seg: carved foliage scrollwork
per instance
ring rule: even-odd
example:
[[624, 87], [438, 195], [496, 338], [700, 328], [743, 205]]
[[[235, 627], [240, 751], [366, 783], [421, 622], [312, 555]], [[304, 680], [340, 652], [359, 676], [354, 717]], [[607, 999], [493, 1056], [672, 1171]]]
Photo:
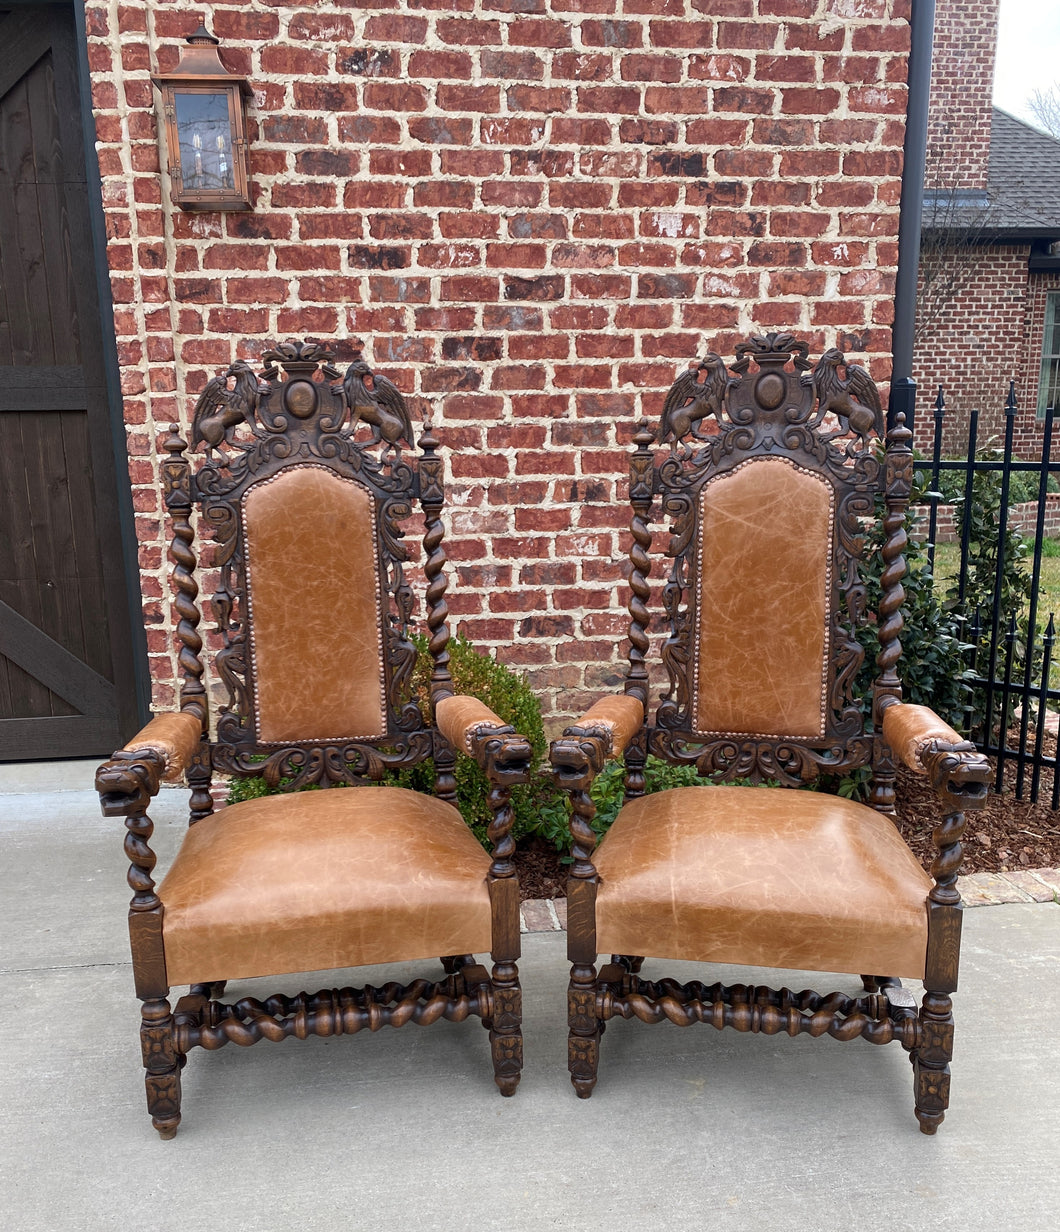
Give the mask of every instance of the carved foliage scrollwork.
[[[666, 554], [672, 561], [662, 597], [669, 630], [661, 651], [670, 684], [657, 712], [653, 751], [698, 765], [701, 772], [795, 784], [813, 778], [820, 771], [841, 771], [864, 763], [871, 748], [852, 687], [865, 655], [855, 633], [868, 617], [867, 589], [860, 569], [868, 523], [875, 517], [875, 497], [881, 486], [881, 465], [869, 436], [883, 428], [878, 396], [865, 371], [830, 350], [814, 367], [808, 358], [808, 345], [789, 334], [774, 333], [753, 337], [737, 348], [735, 363], [719, 371], [713, 355], [674, 382], [656, 438], [671, 445], [655, 473], [655, 491], [662, 494], [662, 511], [671, 528]], [[829, 661], [824, 738], [820, 740], [699, 733], [695, 730], [696, 582], [700, 532], [700, 497], [706, 483], [754, 457], [779, 457], [823, 477], [834, 491], [835, 525], [831, 559], [832, 593], [827, 596]], [[709, 412], [714, 435], [698, 430]], [[698, 665], [709, 678], [710, 664]]]
[[[211, 603], [221, 644], [215, 662], [227, 694], [218, 719], [214, 766], [229, 773], [264, 776], [271, 786], [297, 787], [312, 783], [349, 782], [380, 778], [386, 769], [430, 755], [430, 740], [419, 708], [407, 697], [417, 653], [409, 634], [415, 600], [403, 570], [408, 558], [401, 522], [410, 516], [419, 493], [419, 473], [401, 456], [402, 441], [412, 444], [411, 418], [398, 390], [356, 358], [343, 378], [326, 346], [307, 342], [282, 344], [264, 355], [264, 370], [253, 374], [246, 364], [235, 365], [208, 385], [196, 408], [193, 438], [205, 449], [206, 459], [193, 476], [193, 492], [216, 542], [213, 563], [220, 576]], [[292, 462], [321, 466], [368, 489], [373, 498], [382, 595], [380, 613], [384, 642], [388, 734], [377, 742], [365, 739], [319, 746], [260, 747], [254, 733], [252, 662], [249, 649], [247, 573], [240, 501], [253, 483], [268, 479]], [[427, 479], [437, 487], [439, 475]]]

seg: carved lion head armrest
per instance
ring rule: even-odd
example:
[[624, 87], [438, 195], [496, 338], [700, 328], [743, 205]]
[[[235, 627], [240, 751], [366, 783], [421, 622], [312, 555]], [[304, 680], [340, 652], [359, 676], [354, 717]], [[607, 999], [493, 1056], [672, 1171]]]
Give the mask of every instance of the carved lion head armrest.
[[95, 777], [95, 787], [100, 796], [100, 804], [103, 815], [107, 817], [128, 816], [145, 812], [150, 800], [158, 792], [164, 766], [164, 759], [154, 751], [131, 752], [120, 750], [98, 768]]
[[529, 741], [504, 722], [487, 706], [476, 698], [460, 695], [449, 695], [436, 701], [434, 711], [438, 731], [453, 748], [468, 754], [480, 765], [490, 782], [497, 786], [511, 786], [528, 782], [531, 770], [532, 752]]
[[609, 758], [621, 756], [644, 724], [644, 705], [640, 699], [630, 694], [604, 697], [597, 702], [574, 724], [565, 729], [563, 736], [551, 744], [550, 759], [557, 784], [569, 791], [587, 791], [593, 779]]
[[884, 741], [901, 761], [915, 773], [927, 776], [943, 804], [951, 812], [984, 808], [986, 803], [991, 775], [989, 762], [975, 747], [926, 706], [894, 702], [882, 711], [882, 729]]
[[987, 802], [992, 771], [988, 759], [977, 751], [974, 745], [966, 741], [948, 742], [934, 738], [919, 748], [918, 757], [935, 791], [947, 812], [982, 810]]

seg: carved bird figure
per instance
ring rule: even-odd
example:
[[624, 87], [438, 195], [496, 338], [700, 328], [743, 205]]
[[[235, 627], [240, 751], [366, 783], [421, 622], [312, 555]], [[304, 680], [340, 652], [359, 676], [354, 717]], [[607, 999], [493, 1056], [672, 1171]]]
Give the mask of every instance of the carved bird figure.
[[372, 444], [384, 440], [388, 446], [396, 449], [403, 438], [411, 447], [413, 443], [413, 430], [410, 416], [402, 395], [395, 385], [385, 378], [375, 374], [363, 360], [359, 359], [350, 364], [341, 384], [352, 414], [351, 431], [360, 417], [372, 427]]
[[667, 395], [662, 412], [657, 440], [661, 444], [672, 439], [675, 443], [690, 433], [699, 440], [708, 439], [698, 428], [699, 422], [708, 415], [720, 418], [722, 405], [730, 380], [725, 362], [717, 353], [709, 352], [701, 362], [691, 364], [688, 370], [678, 376]]
[[230, 429], [244, 420], [253, 427], [261, 391], [258, 377], [250, 365], [243, 361], [235, 361], [224, 375], [213, 378], [207, 384], [195, 405], [191, 435], [191, 445], [193, 449], [202, 443], [208, 456], [227, 436]]
[[[881, 441], [886, 435], [886, 426], [877, 388], [864, 367], [849, 362], [843, 352], [837, 348], [826, 350], [813, 370], [812, 381], [818, 400], [821, 414], [834, 413], [845, 433], [851, 430], [865, 445], [870, 432], [874, 430]], [[839, 367], [846, 368], [846, 378], [839, 376]]]

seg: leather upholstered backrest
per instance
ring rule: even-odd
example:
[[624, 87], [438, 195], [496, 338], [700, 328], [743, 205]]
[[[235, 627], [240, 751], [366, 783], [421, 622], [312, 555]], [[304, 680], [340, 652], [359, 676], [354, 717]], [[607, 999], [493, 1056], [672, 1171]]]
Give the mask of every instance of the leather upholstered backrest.
[[381, 607], [373, 496], [363, 485], [318, 465], [295, 466], [250, 487], [242, 497], [242, 511], [257, 739], [263, 743], [302, 741], [322, 742], [384, 734], [387, 726], [382, 658]]
[[[263, 371], [239, 361], [207, 385], [196, 407], [191, 439], [207, 456], [192, 474], [175, 434], [164, 446], [174, 456], [163, 465], [170, 509], [201, 507], [200, 533], [213, 532], [216, 581], [211, 603], [219, 640], [212, 667], [227, 696], [219, 699], [211, 758], [215, 769], [238, 776], [262, 776], [273, 788], [380, 780], [388, 768], [414, 764], [431, 755], [433, 735], [411, 687], [418, 649], [410, 637], [416, 598], [404, 572], [408, 560], [403, 525], [419, 504], [429, 536], [427, 606], [437, 626], [445, 588], [441, 570], [442, 465], [433, 433], [426, 427], [416, 456], [409, 410], [397, 388], [356, 358], [343, 377], [321, 343], [283, 343], [263, 356]], [[175, 518], [174, 550], [180, 613], [181, 667], [201, 693], [196, 609], [189, 599], [197, 589], [187, 568], [192, 527]], [[445, 639], [435, 637], [431, 653], [444, 654]]]
[[835, 495], [828, 481], [784, 458], [765, 457], [748, 461], [707, 481], [699, 499], [699, 554], [695, 660], [695, 727], [696, 731], [818, 738], [824, 735], [830, 590], [829, 566]]
[[669, 452], [656, 456], [646, 427], [637, 434], [630, 481], [635, 547], [631, 559], [631, 667], [625, 690], [647, 696], [648, 611], [650, 526], [657, 496], [670, 529], [663, 599], [669, 630], [660, 650], [670, 683], [655, 713], [648, 749], [679, 763], [695, 762], [701, 773], [798, 784], [822, 771], [844, 773], [867, 762], [873, 748], [855, 683], [865, 654], [856, 633], [867, 617], [867, 587], [861, 570], [865, 534], [875, 515], [883, 468], [872, 438], [885, 430], [878, 395], [867, 374], [834, 349], [811, 366], [806, 345], [789, 334], [767, 334], [742, 343], [732, 364], [713, 353], [677, 379], [666, 400], [655, 442], [669, 443]]

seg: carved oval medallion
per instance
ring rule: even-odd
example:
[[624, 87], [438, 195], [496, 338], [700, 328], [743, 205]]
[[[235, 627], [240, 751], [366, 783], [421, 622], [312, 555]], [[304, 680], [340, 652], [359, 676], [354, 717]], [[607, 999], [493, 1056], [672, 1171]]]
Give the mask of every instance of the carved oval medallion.
[[767, 410], [772, 410], [777, 408], [783, 400], [786, 389], [785, 381], [779, 374], [773, 372], [763, 374], [756, 383], [754, 389], [754, 395], [760, 406]]
[[284, 407], [291, 413], [301, 419], [307, 418], [313, 414], [317, 405], [317, 392], [314, 386], [310, 382], [302, 380], [295, 380], [287, 385], [284, 391], [283, 398]]

